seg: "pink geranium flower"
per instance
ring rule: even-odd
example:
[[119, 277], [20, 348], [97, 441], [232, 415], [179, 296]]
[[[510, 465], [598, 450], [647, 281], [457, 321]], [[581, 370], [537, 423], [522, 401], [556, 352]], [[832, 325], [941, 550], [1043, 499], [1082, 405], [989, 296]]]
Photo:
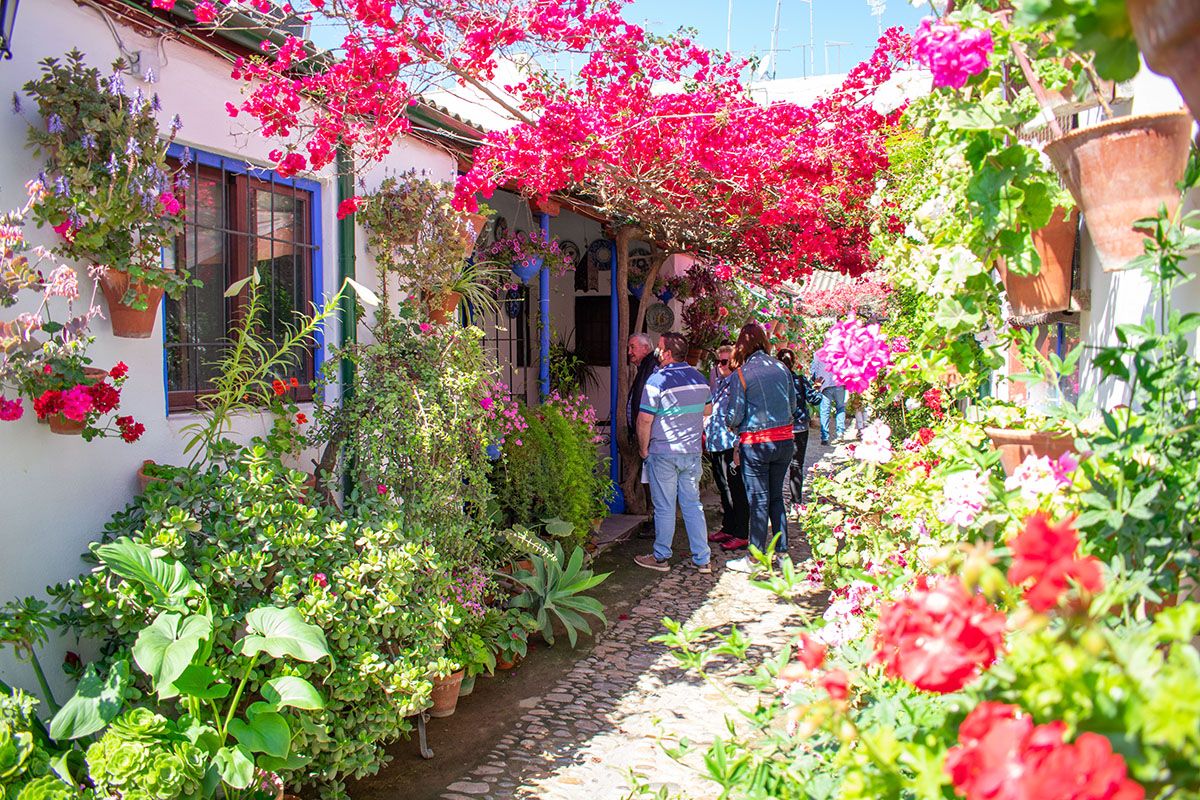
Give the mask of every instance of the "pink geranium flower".
[[836, 324], [829, 330], [824, 346], [815, 354], [841, 386], [852, 392], [864, 392], [876, 377], [891, 365], [891, 352], [887, 339], [880, 334], [880, 326], [876, 323], [863, 326], [852, 313], [847, 319]]
[[64, 417], [76, 421], [84, 421], [93, 408], [93, 399], [88, 386], [80, 384], [73, 387], [62, 394], [63, 407], [61, 412]]
[[962, 88], [969, 78], [986, 70], [994, 45], [990, 30], [974, 28], [963, 28], [954, 24], [926, 18], [921, 23], [912, 41], [913, 54], [920, 63], [928, 67], [933, 74], [933, 82], [935, 87]]

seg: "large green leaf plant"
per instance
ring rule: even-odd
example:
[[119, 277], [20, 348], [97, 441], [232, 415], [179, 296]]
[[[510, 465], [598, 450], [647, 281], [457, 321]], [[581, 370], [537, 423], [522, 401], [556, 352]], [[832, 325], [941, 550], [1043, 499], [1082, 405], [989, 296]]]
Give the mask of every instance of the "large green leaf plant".
[[252, 796], [265, 776], [302, 765], [305, 756], [292, 750], [292, 727], [284, 713], [320, 711], [325, 705], [317, 689], [303, 677], [282, 674], [264, 682], [254, 698], [246, 692], [257, 667], [274, 658], [314, 663], [331, 658], [322, 629], [305, 621], [295, 608], [259, 607], [245, 615], [245, 634], [233, 645], [233, 660], [214, 658], [214, 611], [207, 594], [183, 565], [127, 538], [94, 547], [101, 569], [115, 580], [134, 585], [150, 598], [148, 623], [138, 634], [130, 655], [160, 703], [174, 699], [182, 714], [174, 720], [141, 706], [121, 712], [130, 693], [131, 673], [127, 659], [114, 660], [105, 679], [92, 672], [84, 677], [75, 694], [51, 720], [50, 735], [61, 742], [103, 733], [86, 751], [90, 776], [101, 795], [129, 797], [212, 797], [239, 798]]
[[561, 545], [556, 542], [552, 558], [532, 557], [533, 570], [519, 570], [513, 578], [526, 589], [511, 602], [513, 608], [525, 610], [534, 617], [534, 627], [551, 646], [554, 642], [554, 625], [556, 621], [564, 628], [571, 647], [575, 646], [580, 632], [590, 633], [591, 627], [584, 615], [595, 616], [604, 625], [608, 624], [599, 600], [582, 594], [604, 581], [611, 573], [598, 574], [584, 567], [584, 549], [576, 547], [568, 560]]

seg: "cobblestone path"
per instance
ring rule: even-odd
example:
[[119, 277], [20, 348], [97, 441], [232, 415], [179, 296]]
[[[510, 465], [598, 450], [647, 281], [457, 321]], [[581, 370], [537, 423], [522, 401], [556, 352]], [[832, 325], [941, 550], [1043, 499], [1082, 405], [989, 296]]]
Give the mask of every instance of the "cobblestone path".
[[[778, 652], [799, 620], [796, 608], [749, 584], [747, 576], [723, 569], [724, 554], [715, 558], [713, 575], [700, 575], [677, 558], [671, 571], [650, 587], [628, 613], [611, 621], [595, 648], [546, 693], [522, 702], [518, 721], [466, 775], [445, 788], [444, 800], [535, 798], [539, 800], [619, 800], [630, 796], [636, 773], [654, 787], [667, 786], [673, 795], [700, 800], [717, 796], [716, 787], [699, 776], [703, 752], [715, 737], [726, 733], [726, 717], [736, 718], [736, 712], [717, 689], [679, 668], [665, 646], [647, 641], [663, 632], [661, 619], [668, 616], [695, 625], [724, 630], [736, 624], [754, 645], [747, 660], [717, 673], [723, 689], [742, 706], [753, 705], [752, 695], [729, 679], [753, 671], [757, 665]], [[662, 748], [686, 737], [695, 746], [682, 763], [674, 761]], [[814, 436], [808, 451], [809, 463], [832, 452], [820, 446]], [[798, 562], [807, 556], [807, 547], [793, 537], [792, 556]], [[815, 611], [818, 597], [799, 599]]]

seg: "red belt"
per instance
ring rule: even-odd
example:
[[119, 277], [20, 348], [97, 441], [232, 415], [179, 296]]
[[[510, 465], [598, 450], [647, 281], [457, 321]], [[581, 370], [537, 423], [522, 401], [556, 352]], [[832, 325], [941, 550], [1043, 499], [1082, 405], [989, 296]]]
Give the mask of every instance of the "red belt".
[[740, 444], [754, 444], [770, 442], [789, 441], [793, 439], [793, 429], [791, 425], [788, 425], [754, 431], [741, 432], [740, 437]]

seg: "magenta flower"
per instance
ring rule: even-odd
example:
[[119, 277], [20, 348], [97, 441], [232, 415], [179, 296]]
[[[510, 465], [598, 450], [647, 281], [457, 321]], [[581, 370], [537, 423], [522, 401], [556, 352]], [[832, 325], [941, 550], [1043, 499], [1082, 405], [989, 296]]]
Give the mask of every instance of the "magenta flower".
[[423, 321], [419, 326], [420, 331], [424, 334], [428, 334], [432, 329], [432, 325]]
[[886, 338], [881, 335], [878, 323], [863, 326], [852, 313], [847, 319], [834, 325], [829, 331], [824, 345], [815, 355], [824, 364], [840, 385], [852, 392], [861, 392], [866, 390], [873, 379], [891, 365], [891, 352]]
[[80, 384], [63, 393], [62, 397], [64, 406], [61, 412], [64, 417], [76, 421], [84, 421], [93, 408], [93, 399], [87, 386]]
[[962, 88], [969, 78], [984, 71], [987, 67], [994, 45], [990, 30], [974, 28], [962, 28], [957, 25], [926, 18], [921, 23], [912, 41], [912, 50], [917, 60], [932, 71], [934, 87]]
[[313, 581], [319, 586], [323, 588], [328, 587], [328, 581], [327, 577], [324, 573], [318, 572], [313, 575]]
[[388, 492], [388, 487], [383, 483], [377, 485], [377, 491], [380, 496], [386, 495]]
[[0, 421], [14, 421], [20, 418], [23, 414], [23, 410], [22, 399], [18, 397], [12, 400], [0, 396]]
[[490, 397], [485, 397], [480, 400], [480, 404], [483, 410], [487, 411], [491, 410], [494, 404], [494, 400]]

